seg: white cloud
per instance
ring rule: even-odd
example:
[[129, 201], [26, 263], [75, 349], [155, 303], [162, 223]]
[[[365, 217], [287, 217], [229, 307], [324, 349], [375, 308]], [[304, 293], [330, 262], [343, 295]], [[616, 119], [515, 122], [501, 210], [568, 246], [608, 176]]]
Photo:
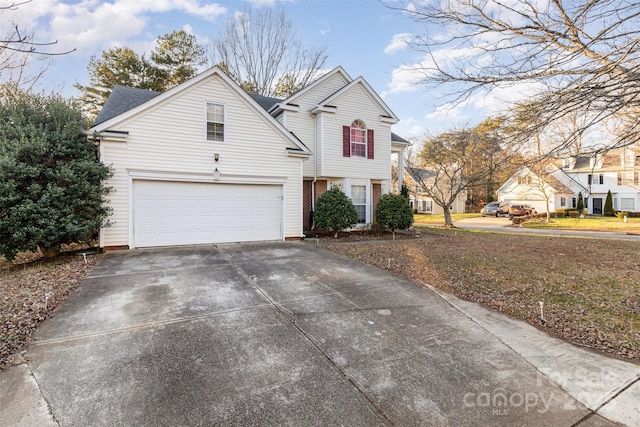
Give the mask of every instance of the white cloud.
[[413, 36], [409, 33], [401, 33], [394, 35], [391, 42], [383, 51], [387, 54], [392, 54], [403, 50], [407, 48]]
[[265, 7], [269, 7], [275, 5], [276, 1], [274, 0], [247, 0], [251, 5], [251, 7], [258, 8]]
[[393, 132], [399, 135], [404, 138], [409, 140], [423, 137], [427, 133], [427, 129], [424, 127], [423, 123], [419, 123], [414, 117], [410, 117], [401, 119], [395, 126], [394, 124]]
[[90, 53], [102, 49], [129, 44], [130, 39], [144, 34], [150, 21], [150, 14], [180, 12], [212, 22], [219, 16], [226, 13], [226, 8], [216, 3], [209, 3], [198, 0], [116, 0], [110, 1], [84, 0], [74, 3], [66, 3], [60, 0], [39, 0], [19, 6], [15, 17], [24, 25], [37, 30], [38, 40], [58, 40], [57, 49], [64, 50], [76, 48], [79, 53]]
[[396, 94], [404, 92], [412, 92], [418, 89], [421, 81], [436, 73], [438, 67], [453, 67], [457, 66], [462, 62], [477, 55], [480, 51], [474, 48], [464, 48], [454, 49], [444, 48], [442, 49], [433, 51], [431, 55], [424, 56], [421, 62], [407, 65], [401, 65], [392, 71], [392, 81], [387, 84], [387, 89], [383, 94]]

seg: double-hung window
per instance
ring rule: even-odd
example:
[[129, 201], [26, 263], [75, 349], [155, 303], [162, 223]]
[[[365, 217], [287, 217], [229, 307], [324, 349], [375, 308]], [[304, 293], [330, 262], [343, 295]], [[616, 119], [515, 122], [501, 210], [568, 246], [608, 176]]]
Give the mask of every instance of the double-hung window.
[[367, 155], [366, 151], [367, 147], [367, 130], [365, 125], [362, 120], [356, 120], [351, 124], [350, 135], [350, 152], [351, 156], [360, 157], [366, 157]]
[[225, 109], [224, 105], [215, 103], [206, 103], [206, 139], [209, 141], [225, 141]]
[[358, 224], [366, 224], [366, 205], [367, 201], [366, 196], [366, 185], [351, 185], [351, 198], [352, 202], [356, 209], [358, 216]]

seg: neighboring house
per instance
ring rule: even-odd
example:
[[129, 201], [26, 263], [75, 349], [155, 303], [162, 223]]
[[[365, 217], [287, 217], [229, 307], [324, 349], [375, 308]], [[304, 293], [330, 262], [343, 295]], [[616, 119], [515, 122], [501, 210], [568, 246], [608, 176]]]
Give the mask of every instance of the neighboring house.
[[582, 192], [584, 197], [588, 190], [571, 179], [553, 164], [540, 167], [537, 173], [524, 165], [497, 190], [498, 200], [508, 202], [512, 204], [531, 204], [539, 213], [554, 212], [558, 209], [576, 208], [578, 192]]
[[370, 223], [376, 199], [389, 188], [392, 152], [398, 153], [408, 144], [392, 140], [390, 126], [398, 120], [363, 78], [352, 80], [339, 66], [285, 101], [248, 95], [218, 68], [214, 67], [186, 82], [162, 93], [119, 86], [115, 88], [88, 133], [99, 141], [101, 162], [112, 167], [114, 174], [108, 183], [114, 190], [109, 197], [112, 225], [100, 231], [100, 247], [137, 247], [289, 239], [303, 237], [315, 199], [333, 183], [340, 184], [357, 206], [362, 223]]
[[[418, 168], [411, 168], [407, 167], [405, 170], [405, 184], [409, 191], [409, 199], [411, 207], [419, 213], [443, 214], [443, 208], [435, 203], [435, 201], [425, 193], [421, 184], [429, 185], [433, 183], [435, 173], [426, 169]], [[454, 202], [450, 207], [451, 213], [465, 213], [466, 209], [466, 204], [467, 192], [463, 190], [456, 198]]]
[[[614, 210], [633, 212], [640, 211], [640, 149], [632, 147], [611, 150], [604, 154], [582, 155], [557, 159], [547, 165], [543, 178], [545, 191], [551, 195], [550, 213], [560, 208], [575, 208], [579, 191], [583, 195], [585, 207], [589, 214], [603, 214], [607, 193], [611, 190]], [[519, 202], [532, 204], [539, 212], [546, 212], [545, 206], [541, 203], [544, 198], [540, 189], [540, 177], [524, 167], [508, 180], [498, 191], [498, 199], [514, 203]]]

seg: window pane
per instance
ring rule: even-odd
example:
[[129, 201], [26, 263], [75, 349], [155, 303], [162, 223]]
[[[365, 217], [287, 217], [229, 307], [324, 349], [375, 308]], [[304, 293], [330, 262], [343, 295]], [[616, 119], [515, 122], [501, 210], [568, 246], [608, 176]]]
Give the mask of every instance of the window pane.
[[351, 156], [367, 157], [366, 156], [366, 146], [365, 144], [357, 143], [351, 143]]
[[360, 205], [355, 205], [356, 211], [358, 215], [358, 224], [362, 224], [366, 223], [366, 206]]
[[207, 104], [207, 121], [222, 123], [224, 122], [224, 108], [222, 105], [214, 104]]
[[366, 187], [364, 186], [352, 186], [351, 195], [353, 196], [351, 197], [354, 204], [365, 204], [366, 202]]
[[624, 210], [634, 210], [634, 199], [632, 198], [621, 198], [621, 209]]
[[207, 139], [214, 141], [224, 141], [224, 125], [220, 123], [207, 123]]
[[355, 186], [351, 186], [351, 196], [352, 202], [355, 206], [358, 217], [358, 223], [362, 224], [366, 223], [366, 186]]

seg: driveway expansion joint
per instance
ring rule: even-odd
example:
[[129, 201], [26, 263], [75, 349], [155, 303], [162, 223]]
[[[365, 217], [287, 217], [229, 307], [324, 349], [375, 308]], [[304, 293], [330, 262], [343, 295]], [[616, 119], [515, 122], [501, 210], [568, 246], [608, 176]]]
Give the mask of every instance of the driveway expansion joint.
[[[349, 376], [320, 346], [308, 333], [297, 324], [295, 316], [291, 311], [279, 304], [249, 276], [237, 266], [229, 260], [229, 264], [234, 267], [243, 278], [262, 295], [266, 298], [279, 314], [285, 318], [311, 346], [322, 355], [327, 362], [336, 372], [350, 383], [356, 390], [379, 420], [386, 425], [393, 426], [393, 422], [367, 393], [357, 381]], [[339, 295], [342, 296], [339, 292], [335, 292]]]

